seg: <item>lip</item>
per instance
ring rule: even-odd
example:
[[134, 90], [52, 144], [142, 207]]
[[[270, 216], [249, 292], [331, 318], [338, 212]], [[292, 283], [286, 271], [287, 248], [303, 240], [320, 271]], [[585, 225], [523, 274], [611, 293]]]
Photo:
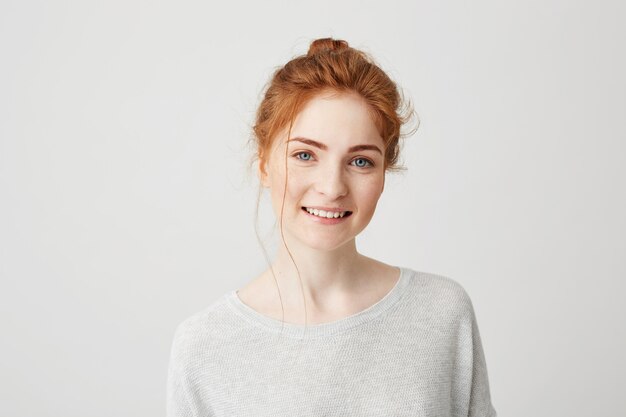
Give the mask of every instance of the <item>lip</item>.
[[336, 212], [351, 211], [350, 209], [339, 207], [334, 207], [312, 206], [301, 206], [304, 208], [308, 208], [320, 210]]

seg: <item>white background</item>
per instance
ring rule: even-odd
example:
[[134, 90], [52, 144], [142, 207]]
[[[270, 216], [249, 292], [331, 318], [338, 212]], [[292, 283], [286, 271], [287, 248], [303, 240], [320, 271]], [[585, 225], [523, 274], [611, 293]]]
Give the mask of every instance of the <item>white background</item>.
[[[448, 276], [462, 284], [473, 301], [485, 350], [494, 407], [501, 416], [617, 416], [626, 408], [623, 377], [626, 372], [625, 236], [626, 112], [625, 8], [622, 2], [544, 1], [262, 1], [213, 3], [206, 1], [1, 1], [0, 6], [0, 413], [4, 416], [157, 416], [165, 413], [165, 381], [170, 344], [176, 324], [266, 268], [254, 231], [255, 169], [246, 170], [251, 149], [246, 146], [261, 91], [274, 68], [306, 50], [312, 38], [334, 36], [371, 53], [413, 102], [422, 122], [418, 132], [405, 143], [403, 160], [409, 171], [389, 176], [376, 216], [357, 242], [360, 252], [388, 263]], [[271, 225], [271, 209], [265, 198], [261, 221]]]

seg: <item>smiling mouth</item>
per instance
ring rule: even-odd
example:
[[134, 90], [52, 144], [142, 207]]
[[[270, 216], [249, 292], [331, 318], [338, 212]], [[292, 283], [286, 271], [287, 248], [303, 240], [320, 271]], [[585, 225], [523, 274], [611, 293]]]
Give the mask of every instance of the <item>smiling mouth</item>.
[[324, 218], [330, 219], [341, 218], [349, 217], [352, 213], [351, 211], [345, 211], [339, 212], [327, 211], [315, 209], [304, 207], [300, 208], [309, 214], [319, 217]]

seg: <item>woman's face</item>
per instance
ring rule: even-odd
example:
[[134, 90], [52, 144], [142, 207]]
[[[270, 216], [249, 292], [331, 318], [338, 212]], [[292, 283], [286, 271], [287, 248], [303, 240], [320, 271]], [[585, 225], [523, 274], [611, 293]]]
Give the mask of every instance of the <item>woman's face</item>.
[[[287, 243], [294, 239], [306, 246], [320, 250], [333, 250], [354, 239], [370, 222], [384, 187], [384, 145], [364, 100], [354, 93], [323, 93], [309, 101], [295, 119], [289, 140], [286, 140], [286, 131], [275, 139], [267, 164], [261, 162], [260, 171], [262, 185], [270, 188], [273, 208], [279, 220], [284, 196], [283, 229]], [[284, 195], [285, 168], [287, 168], [287, 187]]]

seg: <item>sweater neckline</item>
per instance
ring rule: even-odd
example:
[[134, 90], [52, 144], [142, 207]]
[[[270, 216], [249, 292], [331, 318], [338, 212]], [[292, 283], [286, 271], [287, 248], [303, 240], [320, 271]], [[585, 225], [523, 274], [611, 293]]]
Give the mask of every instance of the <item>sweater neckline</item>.
[[362, 324], [372, 320], [390, 308], [400, 299], [408, 285], [411, 272], [408, 268], [398, 266], [399, 272], [399, 278], [390, 291], [382, 298], [374, 304], [350, 316], [330, 322], [310, 325], [305, 326], [300, 324], [286, 323], [264, 315], [251, 308], [240, 299], [236, 289], [229, 292], [226, 297], [227, 303], [236, 313], [250, 323], [271, 332], [280, 333], [287, 337], [300, 339], [307, 338], [315, 338], [334, 334]]

